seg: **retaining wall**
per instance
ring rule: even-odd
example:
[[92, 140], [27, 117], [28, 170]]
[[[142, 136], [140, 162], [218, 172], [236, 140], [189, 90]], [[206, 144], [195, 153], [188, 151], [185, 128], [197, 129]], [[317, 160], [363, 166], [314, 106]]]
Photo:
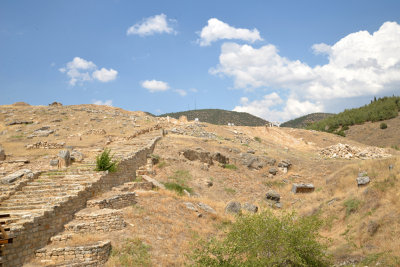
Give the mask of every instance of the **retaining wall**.
[[35, 217], [32, 221], [27, 222], [18, 228], [11, 229], [10, 236], [14, 238], [13, 243], [6, 246], [3, 250], [4, 254], [3, 259], [3, 267], [15, 267], [20, 266], [34, 256], [35, 251], [47, 245], [48, 242], [51, 237], [64, 230], [64, 225], [73, 219], [75, 213], [81, 209], [85, 208], [87, 200], [99, 194], [107, 191], [114, 187], [130, 181], [135, 174], [136, 170], [147, 162], [147, 156], [153, 152], [156, 142], [162, 138], [157, 137], [149, 141], [148, 145], [140, 149], [134, 153], [128, 158], [122, 160], [118, 166], [118, 172], [110, 173], [105, 172], [98, 180], [79, 192], [77, 196], [71, 196], [65, 201], [54, 207], [50, 210], [44, 212], [42, 216]]

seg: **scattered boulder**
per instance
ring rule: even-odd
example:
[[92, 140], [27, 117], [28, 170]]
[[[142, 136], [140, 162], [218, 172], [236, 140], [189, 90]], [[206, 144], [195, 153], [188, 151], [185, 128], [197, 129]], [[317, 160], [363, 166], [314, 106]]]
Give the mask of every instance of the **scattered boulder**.
[[276, 175], [278, 171], [276, 168], [273, 167], [269, 169], [269, 173], [273, 175]]
[[240, 202], [235, 201], [232, 201], [228, 202], [228, 203], [225, 208], [225, 212], [228, 213], [233, 213], [237, 214], [241, 212], [241, 206]]
[[190, 202], [184, 202], [185, 207], [190, 210], [196, 211], [196, 212], [198, 211], [194, 204]]
[[255, 151], [251, 149], [250, 149], [246, 152], [250, 154], [255, 154]]
[[271, 200], [277, 202], [281, 201], [280, 200], [280, 194], [273, 190], [269, 190], [266, 194], [266, 198], [267, 200]]
[[46, 137], [55, 132], [54, 130], [51, 130], [49, 126], [46, 126], [42, 127], [34, 131], [32, 134], [28, 136], [28, 138], [39, 137]]
[[58, 157], [60, 157], [62, 161], [62, 162], [66, 167], [70, 165], [71, 161], [70, 153], [69, 150], [61, 150], [60, 152], [59, 150]]
[[216, 214], [216, 211], [208, 205], [201, 202], [200, 202], [196, 204], [198, 205], [198, 207], [205, 211], [209, 213]]
[[5, 150], [4, 150], [2, 146], [0, 146], [0, 161], [4, 161], [6, 158]]
[[314, 191], [315, 189], [314, 185], [312, 184], [308, 184], [302, 183], [298, 184], [294, 183], [291, 191], [294, 193], [309, 193]]
[[245, 204], [244, 202], [243, 209], [249, 212], [256, 213], [257, 213], [258, 209], [258, 207], [257, 206], [246, 202]]
[[229, 158], [228, 158], [220, 153], [221, 152], [217, 152], [212, 154], [212, 159], [222, 164], [229, 164]]
[[185, 158], [191, 161], [199, 160], [200, 161], [204, 163], [206, 163], [210, 165], [213, 165], [212, 156], [211, 158], [210, 152], [205, 151], [203, 150], [199, 150], [187, 149], [182, 152], [182, 153]]
[[240, 160], [242, 165], [246, 166], [250, 169], [261, 169], [266, 166], [268, 165], [272, 166], [275, 164], [276, 160], [265, 156], [256, 156], [252, 154], [246, 153], [240, 153]]
[[370, 178], [367, 176], [360, 176], [362, 177], [358, 177], [356, 178], [358, 187], [364, 186], [370, 183]]
[[70, 155], [71, 161], [76, 162], [81, 162], [84, 158], [84, 157], [83, 153], [79, 152], [81, 151], [73, 150]]
[[59, 160], [57, 159], [53, 159], [51, 160], [50, 161], [50, 166], [58, 166], [59, 162]]
[[290, 160], [286, 159], [278, 163], [278, 167], [282, 170], [283, 173], [287, 173], [288, 169], [292, 166], [292, 162], [291, 164]]
[[207, 188], [208, 187], [212, 187], [213, 185], [213, 181], [210, 180], [206, 181]]
[[376, 147], [368, 147], [362, 148], [345, 144], [338, 143], [338, 144], [331, 146], [325, 148], [320, 151], [320, 155], [325, 157], [332, 158], [340, 158], [349, 159], [356, 158], [365, 159], [384, 158], [392, 156], [387, 153], [385, 149]]
[[0, 179], [0, 183], [3, 184], [10, 184], [16, 182], [16, 181], [24, 176], [28, 176], [26, 177], [31, 178], [33, 177], [33, 174], [31, 170], [27, 169], [22, 169], [15, 172]]

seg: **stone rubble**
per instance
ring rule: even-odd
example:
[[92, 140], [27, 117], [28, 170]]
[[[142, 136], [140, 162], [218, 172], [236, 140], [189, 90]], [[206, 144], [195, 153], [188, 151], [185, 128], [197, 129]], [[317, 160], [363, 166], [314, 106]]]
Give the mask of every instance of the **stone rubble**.
[[338, 143], [338, 144], [331, 146], [325, 148], [320, 151], [320, 155], [327, 158], [331, 158], [354, 159], [367, 159], [386, 158], [392, 156], [386, 153], [385, 149], [376, 147], [369, 147], [361, 148], [347, 144]]

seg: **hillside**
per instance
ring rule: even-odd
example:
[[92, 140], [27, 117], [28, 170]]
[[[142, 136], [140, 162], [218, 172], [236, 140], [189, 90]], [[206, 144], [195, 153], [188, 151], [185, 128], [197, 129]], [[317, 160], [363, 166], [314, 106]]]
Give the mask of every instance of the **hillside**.
[[181, 116], [186, 116], [190, 121], [198, 118], [200, 122], [205, 122], [217, 125], [227, 125], [228, 123], [232, 123], [238, 126], [265, 126], [268, 122], [268, 121], [250, 114], [249, 113], [232, 111], [217, 109], [203, 109], [199, 110], [192, 110], [180, 112], [172, 113], [168, 113], [157, 116], [160, 117], [164, 117], [169, 116], [177, 119]]
[[335, 115], [331, 113], [312, 113], [307, 115], [291, 120], [290, 120], [281, 124], [280, 127], [300, 128], [304, 128], [311, 124], [322, 120], [333, 115]]
[[[46, 107], [42, 106], [17, 106], [0, 106], [0, 143], [6, 158], [0, 162], [0, 214], [12, 214], [6, 225], [15, 235], [14, 243], [24, 256], [9, 255], [7, 259], [15, 260], [17, 264], [4, 266], [19, 266], [25, 256], [34, 257], [24, 266], [82, 266], [82, 258], [90, 258], [92, 266], [102, 266], [94, 255], [104, 248], [106, 253], [99, 255], [105, 266], [185, 266], [192, 263], [188, 257], [200, 240], [222, 237], [239, 216], [225, 210], [232, 201], [239, 203], [243, 214], [268, 211], [277, 216], [293, 211], [300, 217], [314, 215], [320, 218], [322, 227], [319, 231], [323, 238], [328, 238], [327, 251], [335, 264], [355, 264], [359, 266], [398, 266], [400, 255], [400, 243], [399, 198], [400, 153], [395, 150], [388, 150], [371, 147], [346, 137], [302, 129], [274, 127], [246, 127], [187, 122], [150, 116], [142, 112], [129, 112], [118, 108], [92, 105]], [[116, 173], [95, 172], [96, 158], [107, 147], [120, 163]], [[75, 159], [70, 166], [50, 165], [54, 160], [60, 160], [60, 150], [69, 150]], [[303, 183], [313, 185], [313, 190], [293, 193], [293, 187]], [[370, 176], [370, 183], [358, 186], [356, 180], [360, 173], [362, 178]], [[129, 196], [134, 197], [133, 201], [124, 200], [124, 206], [112, 205], [114, 201]], [[399, 129], [396, 119], [387, 120], [389, 130]], [[27, 172], [27, 168], [35, 175], [12, 176], [17, 171]], [[265, 197], [272, 192], [279, 195], [272, 200]], [[101, 209], [92, 204], [111, 206]], [[152, 143], [154, 150], [146, 150]], [[20, 237], [25, 230], [28, 234]]]
[[307, 129], [313, 130], [322, 131], [333, 133], [344, 136], [346, 130], [348, 130], [350, 126], [358, 124], [362, 124], [366, 122], [374, 122], [391, 119], [397, 117], [400, 110], [400, 97], [393, 96], [391, 97], [385, 97], [377, 99], [375, 98], [370, 104], [357, 108], [350, 109], [324, 119], [307, 126]]

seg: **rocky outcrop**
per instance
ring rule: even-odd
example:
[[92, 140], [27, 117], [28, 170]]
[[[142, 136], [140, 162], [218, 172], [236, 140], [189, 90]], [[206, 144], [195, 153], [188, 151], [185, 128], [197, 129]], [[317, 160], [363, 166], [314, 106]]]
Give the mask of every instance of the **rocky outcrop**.
[[392, 156], [386, 153], [385, 149], [376, 147], [369, 147], [361, 148], [354, 146], [339, 143], [339, 144], [331, 146], [325, 148], [320, 151], [320, 155], [330, 158], [357, 159], [367, 159], [384, 158]]

